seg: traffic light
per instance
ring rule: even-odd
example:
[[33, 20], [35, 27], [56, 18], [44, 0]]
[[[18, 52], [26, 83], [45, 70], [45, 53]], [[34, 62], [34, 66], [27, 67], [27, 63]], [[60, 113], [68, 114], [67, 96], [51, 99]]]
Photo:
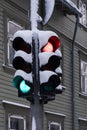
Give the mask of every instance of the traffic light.
[[17, 70], [14, 76], [13, 82], [14, 88], [15, 86], [18, 90], [18, 95], [19, 97], [23, 97], [29, 99], [29, 100], [33, 100], [33, 92], [34, 94], [32, 79], [32, 55], [31, 51], [32, 45], [32, 32], [28, 30], [21, 30], [23, 31], [18, 31], [14, 34], [13, 41], [13, 47], [15, 50], [15, 55], [13, 61], [13, 67]]
[[55, 98], [55, 94], [62, 93], [61, 80], [62, 75], [62, 71], [60, 65], [61, 62], [60, 62], [62, 58], [61, 50], [60, 49], [61, 45], [60, 40], [56, 33], [55, 33], [51, 31], [41, 31], [43, 32], [39, 32], [39, 36], [40, 48], [39, 58], [40, 66], [40, 94], [43, 100], [45, 101], [54, 100]]
[[[61, 43], [60, 45], [60, 40], [56, 33], [55, 33], [51, 31], [39, 31], [38, 29], [37, 34], [38, 34], [39, 48], [39, 55], [38, 53], [39, 62], [38, 66], [39, 70], [40, 84], [38, 94], [40, 101], [43, 100], [45, 102], [56, 99], [55, 98], [55, 94], [62, 93], [61, 80], [62, 75], [62, 71], [60, 67], [60, 60], [62, 59], [62, 55], [60, 49]], [[33, 46], [32, 41], [33, 37], [32, 35], [32, 31], [27, 30], [24, 30], [16, 32], [13, 38], [13, 48], [14, 48], [16, 52], [13, 61], [13, 66], [16, 70], [16, 72], [13, 79], [13, 84], [18, 90], [18, 95], [19, 97], [23, 97], [31, 101], [34, 101], [33, 97], [34, 97], [35, 92], [35, 88], [33, 84], [33, 76], [32, 72], [34, 69], [32, 63], [33, 63], [32, 59], [34, 60], [32, 57]]]

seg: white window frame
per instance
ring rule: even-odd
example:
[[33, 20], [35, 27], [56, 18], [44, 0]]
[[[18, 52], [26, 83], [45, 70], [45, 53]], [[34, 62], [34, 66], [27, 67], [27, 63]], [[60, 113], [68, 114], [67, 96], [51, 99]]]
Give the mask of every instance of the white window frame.
[[87, 27], [87, 5], [83, 0], [79, 0], [79, 10], [81, 11], [82, 15], [83, 16], [79, 18], [79, 20], [80, 24], [81, 24], [86, 27]]
[[84, 70], [86, 66], [86, 69], [87, 69], [87, 62], [81, 61], [81, 89], [82, 93], [87, 94], [87, 70], [86, 70]]
[[7, 53], [8, 57], [7, 56], [8, 60], [8, 65], [11, 66], [12, 66], [11, 62], [10, 53], [10, 46], [14, 52], [13, 52], [15, 55], [15, 50], [13, 49], [11, 44], [12, 44], [13, 39], [11, 38], [8, 39], [8, 46], [7, 47], [8, 51], [8, 55]]
[[59, 130], [61, 130], [61, 123], [55, 122], [50, 122], [49, 125], [49, 130], [51, 130], [51, 125], [55, 125], [59, 127]]
[[[7, 22], [7, 37], [8, 41], [7, 46], [7, 53], [8, 57], [7, 55], [8, 62], [7, 60], [8, 63], [6, 63], [10, 66], [12, 66], [12, 65], [10, 57], [10, 47], [13, 40], [13, 35], [15, 34], [11, 34], [10, 31], [10, 24], [12, 24], [17, 27], [19, 28], [14, 32], [14, 33], [19, 30], [23, 30], [25, 28], [23, 27], [14, 21], [8, 19]], [[13, 49], [14, 52], [13, 52], [15, 55], [15, 50]]]
[[18, 120], [22, 119], [24, 122], [24, 130], [26, 130], [26, 118], [18, 115], [8, 115], [8, 130], [15, 130], [16, 129], [11, 129], [10, 126], [10, 125], [11, 118], [20, 119]]

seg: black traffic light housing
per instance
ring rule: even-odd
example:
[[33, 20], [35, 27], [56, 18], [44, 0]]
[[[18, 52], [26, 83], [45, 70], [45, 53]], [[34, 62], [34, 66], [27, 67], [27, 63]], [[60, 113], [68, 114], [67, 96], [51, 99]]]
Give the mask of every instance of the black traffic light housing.
[[[60, 48], [61, 45], [60, 40], [57, 34], [51, 31], [39, 31], [38, 29], [37, 34], [38, 34], [39, 48], [39, 55], [38, 53], [39, 62], [38, 66], [39, 66], [40, 87], [38, 93], [40, 94], [38, 95], [40, 100], [44, 100], [44, 102], [47, 102], [55, 99], [55, 94], [62, 93], [61, 80], [62, 75], [62, 71], [60, 67], [62, 56]], [[18, 90], [18, 95], [19, 97], [23, 97], [29, 100], [29, 101], [33, 101], [35, 99], [33, 99], [35, 92], [35, 90], [33, 82], [33, 77], [32, 72], [34, 68], [31, 67], [33, 67], [32, 62], [33, 64], [32, 57], [32, 53], [33, 49], [32, 42], [33, 37], [32, 34], [33, 32], [29, 30], [22, 30], [16, 32], [13, 38], [13, 48], [14, 48], [16, 52], [13, 61], [13, 66], [16, 70], [16, 72], [14, 76], [13, 82], [14, 88], [15, 86]]]
[[17, 70], [14, 76], [13, 82], [14, 88], [15, 86], [18, 90], [18, 97], [29, 98], [27, 99], [31, 101], [32, 98], [33, 100], [34, 91], [32, 77], [32, 51], [31, 53], [32, 49], [31, 51], [32, 45], [32, 35], [31, 31], [27, 30], [23, 30], [21, 31], [17, 31], [14, 36], [13, 39], [13, 47], [15, 50], [16, 51], [14, 56], [13, 63], [13, 67]]
[[39, 35], [39, 39], [40, 43], [39, 41], [40, 46], [39, 56], [40, 76], [40, 95], [45, 102], [50, 101], [55, 99], [55, 94], [62, 93], [62, 88], [61, 86], [60, 88], [61, 84], [62, 71], [60, 66], [62, 57], [60, 46], [61, 48], [61, 45], [60, 40], [57, 34], [51, 31], [41, 31], [37, 34]]

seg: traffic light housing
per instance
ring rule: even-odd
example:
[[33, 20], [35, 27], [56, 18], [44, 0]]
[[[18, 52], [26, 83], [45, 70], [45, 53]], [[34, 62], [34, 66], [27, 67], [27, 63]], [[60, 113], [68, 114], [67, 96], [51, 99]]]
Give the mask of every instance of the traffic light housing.
[[[62, 56], [60, 48], [61, 45], [60, 40], [57, 34], [51, 31], [39, 31], [38, 29], [37, 34], [38, 34], [39, 50], [38, 59], [39, 57], [39, 65], [38, 63], [39, 68], [40, 86], [38, 94], [40, 101], [43, 100], [45, 101], [43, 102], [47, 102], [55, 99], [55, 94], [62, 93], [61, 80], [62, 75], [62, 71], [60, 67]], [[33, 67], [32, 62], [33, 64], [32, 57], [33, 46], [32, 42], [33, 36], [33, 32], [29, 30], [23, 30], [21, 31], [17, 31], [14, 36], [13, 39], [13, 48], [14, 48], [16, 52], [13, 61], [13, 66], [16, 70], [16, 72], [13, 79], [13, 84], [18, 90], [18, 95], [19, 97], [23, 97], [31, 101], [35, 101], [34, 100], [35, 89], [33, 81], [33, 76], [32, 72], [34, 68], [31, 67]]]
[[13, 41], [13, 47], [15, 50], [16, 51], [14, 56], [13, 63], [13, 67], [17, 70], [15, 74], [13, 79], [13, 83], [14, 87], [16, 87], [18, 90], [18, 95], [19, 97], [23, 97], [29, 99], [29, 100], [33, 100], [34, 88], [33, 89], [32, 72], [32, 52], [31, 47], [32, 49], [32, 32], [28, 30], [21, 30], [23, 31], [18, 31], [14, 34]]
[[57, 34], [51, 31], [42, 31], [41, 33], [40, 31], [39, 37], [40, 49], [39, 54], [40, 70], [40, 94], [43, 100], [46, 101], [54, 100], [55, 98], [55, 94], [63, 93], [62, 92], [61, 82], [62, 72], [61, 67], [60, 67], [62, 56], [60, 48], [61, 46], [60, 40]]

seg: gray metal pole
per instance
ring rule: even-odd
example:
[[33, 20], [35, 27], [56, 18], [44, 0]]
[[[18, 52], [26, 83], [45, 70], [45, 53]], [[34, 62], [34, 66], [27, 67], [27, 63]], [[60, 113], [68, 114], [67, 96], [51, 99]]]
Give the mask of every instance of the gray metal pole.
[[[39, 100], [40, 82], [39, 71], [39, 56], [38, 58], [39, 52], [39, 44], [38, 35], [33, 29], [33, 35], [32, 44], [32, 48], [33, 64], [32, 68], [33, 70], [33, 78], [34, 94], [34, 103], [31, 103], [30, 110], [30, 126], [31, 130], [43, 130], [43, 102], [40, 103]], [[42, 0], [38, 0], [39, 4], [38, 7], [39, 5], [38, 10], [39, 8], [38, 13], [41, 17], [42, 15]], [[37, 23], [37, 27], [38, 29], [42, 29], [42, 22], [38, 20]], [[31, 3], [32, 0], [30, 0]], [[32, 8], [31, 6], [30, 8]], [[31, 13], [32, 15], [32, 12]]]
[[35, 32], [33, 35], [32, 47], [33, 49], [32, 48], [33, 60], [33, 78], [34, 92], [34, 103], [31, 103], [30, 111], [31, 109], [30, 113], [31, 111], [31, 130], [35, 130], [33, 129], [38, 130], [43, 130], [43, 101], [40, 105], [39, 98], [40, 85], [40, 81], [38, 80], [40, 80], [39, 75], [39, 64], [38, 55], [39, 45], [38, 36]]

